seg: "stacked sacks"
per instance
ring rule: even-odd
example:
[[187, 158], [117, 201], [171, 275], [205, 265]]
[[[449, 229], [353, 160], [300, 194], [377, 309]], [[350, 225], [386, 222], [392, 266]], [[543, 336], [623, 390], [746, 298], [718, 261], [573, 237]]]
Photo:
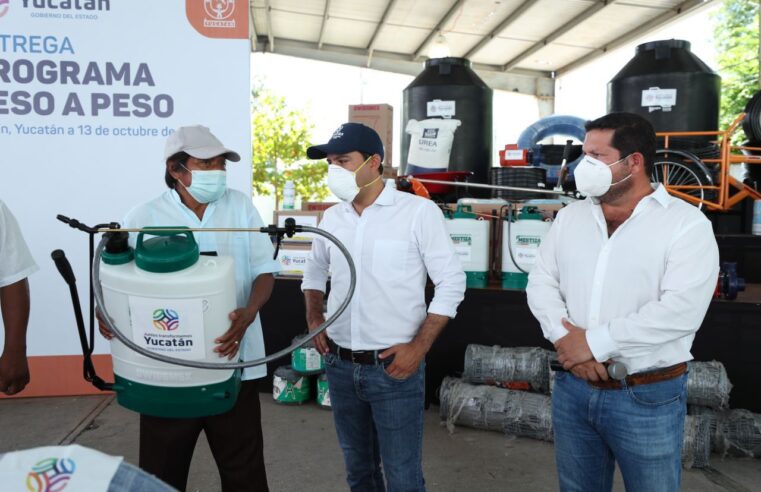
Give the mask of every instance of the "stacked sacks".
[[[273, 378], [273, 398], [277, 403], [288, 404], [304, 404], [314, 396], [318, 405], [323, 408], [331, 409], [327, 377], [324, 372], [325, 368], [323, 356], [317, 350], [313, 340], [311, 340], [291, 353], [291, 365], [279, 367], [275, 372]], [[306, 335], [294, 337], [293, 343], [303, 339]]]

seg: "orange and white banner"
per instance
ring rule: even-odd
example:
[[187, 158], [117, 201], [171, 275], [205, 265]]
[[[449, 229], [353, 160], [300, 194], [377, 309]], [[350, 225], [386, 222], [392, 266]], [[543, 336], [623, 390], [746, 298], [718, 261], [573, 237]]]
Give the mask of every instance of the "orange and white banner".
[[[229, 147], [241, 154], [242, 162], [228, 166], [228, 185], [250, 194], [250, 58], [248, 2], [241, 0], [0, 0], [0, 196], [17, 218], [40, 270], [29, 279], [33, 301], [28, 334], [28, 351], [31, 356], [50, 357], [79, 355], [80, 349], [69, 293], [49, 256], [54, 249], [63, 249], [74, 267], [85, 314], [88, 308], [88, 235], [71, 229], [55, 219], [58, 213], [91, 225], [121, 220], [129, 209], [165, 191], [163, 151], [166, 137], [179, 125], [205, 124]], [[99, 338], [95, 353], [108, 353], [108, 344]], [[33, 386], [46, 376], [32, 373]]]

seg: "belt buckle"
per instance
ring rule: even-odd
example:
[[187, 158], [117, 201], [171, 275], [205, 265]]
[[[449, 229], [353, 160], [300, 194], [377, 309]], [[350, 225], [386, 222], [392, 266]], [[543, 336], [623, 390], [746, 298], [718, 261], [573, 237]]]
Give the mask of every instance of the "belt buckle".
[[365, 351], [351, 351], [351, 359], [352, 363], [358, 364], [362, 364], [361, 360], [357, 360], [357, 358], [355, 358], [365, 354], [367, 352]]

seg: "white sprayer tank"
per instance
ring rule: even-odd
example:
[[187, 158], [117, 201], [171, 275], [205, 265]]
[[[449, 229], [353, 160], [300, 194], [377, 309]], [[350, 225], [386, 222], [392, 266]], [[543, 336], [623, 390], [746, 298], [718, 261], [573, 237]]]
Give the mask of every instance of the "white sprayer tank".
[[502, 282], [503, 288], [514, 289], [525, 289], [528, 281], [528, 275], [537, 259], [539, 246], [551, 227], [551, 222], [544, 221], [542, 215], [533, 207], [524, 207], [514, 222], [504, 221], [502, 232]]
[[486, 287], [488, 283], [489, 259], [489, 239], [490, 225], [488, 220], [477, 220], [476, 215], [470, 211], [470, 206], [458, 206], [456, 212], [446, 222], [449, 234], [467, 277], [467, 287]]
[[[103, 252], [100, 276], [105, 306], [117, 328], [138, 346], [162, 355], [188, 360], [218, 363], [229, 361], [214, 352], [216, 338], [224, 334], [230, 326], [229, 314], [237, 307], [233, 258], [224, 256], [199, 256], [198, 248], [191, 231], [179, 234], [154, 232], [158, 237], [143, 241], [143, 232], [138, 237], [133, 259], [132, 250], [113, 253]], [[171, 417], [192, 417], [223, 413], [234, 406], [239, 386], [239, 371], [193, 368], [156, 361], [139, 354], [114, 338], [111, 343], [115, 386], [119, 403], [130, 409], [151, 415]]]

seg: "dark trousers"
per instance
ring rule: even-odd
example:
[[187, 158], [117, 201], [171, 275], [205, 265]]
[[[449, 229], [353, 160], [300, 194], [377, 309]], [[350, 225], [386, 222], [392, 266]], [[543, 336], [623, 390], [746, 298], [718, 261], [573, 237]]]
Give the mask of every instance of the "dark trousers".
[[180, 491], [185, 490], [192, 456], [200, 431], [204, 430], [220, 474], [223, 492], [241, 492], [246, 491], [267, 492], [268, 488], [264, 463], [260, 403], [256, 380], [243, 381], [236, 404], [229, 412], [211, 417], [177, 419], [156, 417], [141, 414], [139, 461], [140, 468], [156, 476]]

